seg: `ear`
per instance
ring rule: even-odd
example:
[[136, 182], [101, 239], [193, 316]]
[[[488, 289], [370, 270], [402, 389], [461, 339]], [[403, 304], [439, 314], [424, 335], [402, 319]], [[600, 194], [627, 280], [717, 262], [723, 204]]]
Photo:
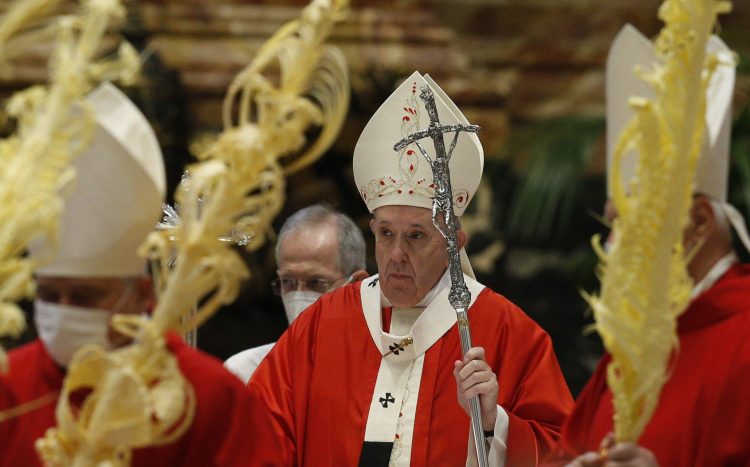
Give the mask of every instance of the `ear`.
[[465, 231], [459, 229], [456, 233], [457, 237], [458, 245], [459, 250], [465, 247], [466, 244], [468, 240], [468, 237]]
[[693, 235], [703, 238], [707, 238], [713, 231], [716, 227], [716, 220], [714, 211], [710, 201], [707, 197], [698, 195], [694, 198], [690, 212], [690, 224], [687, 230]]
[[375, 234], [376, 230], [375, 229], [375, 221], [374, 217], [370, 219], [369, 223], [370, 229], [373, 234]]
[[365, 279], [370, 276], [369, 275], [365, 270], [360, 269], [353, 274], [352, 282], [355, 282], [360, 281]]

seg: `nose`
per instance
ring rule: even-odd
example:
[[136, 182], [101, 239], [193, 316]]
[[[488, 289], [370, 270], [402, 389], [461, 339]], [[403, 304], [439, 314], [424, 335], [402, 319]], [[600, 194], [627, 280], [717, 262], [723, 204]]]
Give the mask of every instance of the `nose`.
[[62, 292], [56, 297], [55, 303], [62, 305], [75, 305], [70, 294]]
[[395, 239], [390, 254], [391, 260], [395, 262], [401, 262], [405, 261], [408, 257], [406, 240], [402, 236], [398, 235]]

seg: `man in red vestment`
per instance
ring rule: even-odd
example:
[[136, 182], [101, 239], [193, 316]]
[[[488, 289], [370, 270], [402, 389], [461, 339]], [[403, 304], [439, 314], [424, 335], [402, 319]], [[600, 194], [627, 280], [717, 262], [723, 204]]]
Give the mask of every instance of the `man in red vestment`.
[[[663, 388], [657, 408], [638, 442], [612, 444], [613, 418], [612, 394], [607, 385], [606, 369], [611, 357], [605, 355], [591, 379], [580, 395], [573, 412], [565, 423], [560, 441], [551, 457], [550, 465], [569, 465], [577, 467], [618, 466], [666, 467], [711, 466], [750, 466], [750, 406], [743, 396], [743, 388], [750, 387], [750, 341], [746, 338], [750, 331], [750, 266], [739, 264], [732, 247], [732, 225], [736, 229], [746, 248], [750, 247], [744, 222], [735, 209], [725, 202], [728, 173], [729, 111], [734, 79], [734, 69], [729, 51], [717, 38], [713, 38], [708, 50], [718, 52], [723, 64], [717, 69], [708, 94], [706, 139], [692, 207], [684, 238], [687, 251], [694, 255], [688, 266], [688, 272], [695, 283], [692, 302], [678, 320], [679, 344], [673, 358], [670, 377]], [[608, 120], [617, 120], [627, 95], [648, 91], [636, 88], [640, 85], [628, 77], [636, 64], [646, 65], [653, 59], [650, 42], [629, 25], [619, 35], [612, 47], [608, 64]], [[604, 214], [611, 219], [617, 215], [609, 203]], [[620, 132], [616, 125], [608, 129], [610, 140]], [[608, 452], [604, 460], [600, 450]], [[621, 99], [611, 99], [615, 92]]]
[[[39, 339], [9, 353], [9, 373], [0, 377], [0, 413], [11, 417], [0, 417], [0, 466], [29, 467], [41, 465], [34, 443], [57, 424], [55, 416], [56, 401], [62, 387], [66, 368], [74, 353], [85, 344], [97, 344], [109, 348], [125, 344], [124, 336], [113, 333], [108, 323], [113, 313], [146, 313], [153, 301], [149, 279], [144, 275], [145, 263], [137, 254], [137, 248], [158, 220], [165, 189], [163, 161], [157, 140], [146, 119], [126, 96], [106, 82], [90, 94], [88, 100], [95, 112], [96, 128], [92, 146], [76, 160], [76, 185], [66, 201], [60, 227], [59, 247], [55, 252], [46, 251], [43, 244], [34, 245], [31, 254], [38, 258], [54, 257], [37, 271], [37, 291], [34, 316]], [[195, 391], [196, 401], [195, 418], [183, 436], [170, 444], [133, 451], [132, 466], [248, 466], [249, 447], [244, 440], [249, 432], [247, 420], [243, 415], [249, 408], [249, 394], [241, 382], [223, 368], [221, 362], [190, 348], [177, 335], [166, 335], [167, 346], [177, 359], [180, 369]]]
[[[432, 224], [431, 211], [434, 193], [431, 169], [413, 144], [396, 153], [392, 146], [402, 138], [430, 124], [418, 94], [422, 86], [432, 87], [442, 124], [466, 123], [465, 117], [430, 77], [414, 73], [386, 100], [367, 125], [356, 145], [353, 164], [356, 182], [372, 216], [371, 227], [376, 239], [376, 257], [379, 274], [328, 293], [304, 311], [292, 324], [247, 383], [254, 399], [249, 417], [273, 418], [271, 426], [255, 419], [254, 436], [257, 447], [252, 465], [285, 466], [454, 466], [474, 463], [469, 418], [462, 407], [466, 397], [480, 395], [483, 425], [492, 465], [521, 466], [536, 465], [558, 436], [558, 430], [572, 403], [547, 334], [508, 300], [464, 274], [472, 299], [468, 313], [475, 347], [463, 361], [455, 314], [447, 299], [450, 284], [445, 240]], [[474, 134], [461, 133], [450, 162], [456, 215], [461, 216], [480, 182], [483, 160], [481, 145]], [[465, 233], [458, 231], [460, 247], [466, 242]], [[431, 141], [424, 141], [427, 151], [434, 154]], [[464, 272], [471, 272], [466, 260]]]

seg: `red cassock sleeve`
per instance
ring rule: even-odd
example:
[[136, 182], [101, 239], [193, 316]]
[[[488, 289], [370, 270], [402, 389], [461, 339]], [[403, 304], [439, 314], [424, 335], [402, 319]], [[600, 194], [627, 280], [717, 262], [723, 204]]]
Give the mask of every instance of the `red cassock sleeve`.
[[[250, 441], [254, 445], [253, 461], [252, 465], [265, 466], [295, 466], [297, 433], [294, 415], [295, 407], [292, 383], [293, 379], [304, 384], [307, 375], [305, 370], [310, 364], [309, 360], [295, 361], [294, 352], [295, 343], [290, 341], [290, 329], [288, 329], [252, 375], [247, 387], [253, 396], [247, 415], [256, 432]], [[258, 379], [264, 381], [270, 379], [274, 381], [273, 386], [258, 384]], [[294, 323], [300, 322], [301, 315]]]
[[251, 394], [251, 407], [247, 413], [254, 428], [252, 466], [287, 466], [302, 465], [298, 458], [305, 442], [305, 434], [307, 398], [307, 389], [310, 383], [315, 352], [314, 339], [320, 305], [320, 299], [298, 317], [281, 337], [253, 374], [247, 386]]
[[[0, 376], [0, 412], [49, 396], [60, 390], [64, 374], [47, 355], [40, 341], [34, 341], [9, 352], [9, 374]], [[55, 406], [54, 401], [26, 414], [0, 422], [0, 466], [5, 467], [21, 466], [28, 467], [42, 466], [34, 448], [34, 441], [43, 435], [46, 429], [55, 424], [54, 412]]]
[[607, 392], [606, 371], [610, 358], [606, 356], [600, 360], [596, 370], [580, 394], [573, 410], [563, 426], [561, 437], [543, 465], [547, 467], [563, 466], [576, 457], [588, 451], [596, 451], [601, 441], [612, 428], [611, 411], [607, 418], [597, 417], [598, 407], [598, 402], [602, 400]]
[[498, 377], [499, 387], [498, 403], [509, 416], [506, 462], [506, 466], [535, 466], [544, 458], [558, 439], [562, 424], [573, 406], [573, 401], [558, 364], [549, 336], [517, 307], [500, 295], [485, 288], [470, 313], [474, 345], [485, 346], [486, 356]]

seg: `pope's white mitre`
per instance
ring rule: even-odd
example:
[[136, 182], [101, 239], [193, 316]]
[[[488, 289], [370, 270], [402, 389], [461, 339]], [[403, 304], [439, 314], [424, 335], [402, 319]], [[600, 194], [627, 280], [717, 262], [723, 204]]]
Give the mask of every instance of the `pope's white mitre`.
[[[711, 36], [706, 49], [708, 53], [716, 54], [719, 64], [714, 72], [706, 92], [706, 133], [697, 170], [695, 191], [705, 194], [719, 201], [725, 201], [727, 196], [731, 122], [731, 105], [735, 79], [734, 59], [731, 50], [716, 36]], [[621, 132], [633, 116], [633, 111], [628, 105], [628, 100], [632, 95], [651, 99], [655, 95], [650, 86], [635, 74], [636, 67], [648, 67], [657, 61], [652, 42], [642, 35], [636, 28], [628, 24], [618, 34], [612, 44], [607, 61], [606, 78], [607, 124], [607, 171], [609, 172], [613, 154], [613, 150]], [[634, 177], [637, 158], [634, 150], [624, 156], [621, 171], [624, 181]], [[608, 184], [608, 196], [611, 189]]]
[[[402, 205], [432, 208], [434, 193], [433, 177], [430, 166], [415, 144], [409, 145], [397, 152], [392, 147], [402, 139], [428, 127], [430, 122], [424, 104], [419, 96], [422, 86], [429, 86], [433, 92], [441, 125], [460, 124], [469, 124], [465, 117], [445, 93], [429, 76], [415, 72], [398, 87], [374, 114], [363, 131], [354, 150], [353, 163], [355, 182], [370, 212], [381, 206], [392, 205]], [[449, 164], [454, 203], [454, 214], [461, 216], [476, 192], [483, 171], [483, 149], [476, 134], [461, 132]], [[419, 141], [431, 158], [435, 157], [434, 145], [429, 137]], [[453, 139], [453, 132], [443, 135], [447, 151]]]
[[[109, 83], [104, 83], [86, 97], [95, 114], [96, 127], [91, 146], [75, 160], [76, 178], [65, 200], [60, 227], [59, 246], [52, 261], [36, 271], [40, 275], [78, 277], [92, 276], [105, 277], [121, 277], [144, 274], [146, 262], [137, 255], [137, 249], [159, 219], [165, 192], [165, 174], [161, 150], [155, 135], [146, 118], [122, 92]], [[30, 249], [33, 256], [42, 258], [50, 252], [43, 245], [37, 244]]]

